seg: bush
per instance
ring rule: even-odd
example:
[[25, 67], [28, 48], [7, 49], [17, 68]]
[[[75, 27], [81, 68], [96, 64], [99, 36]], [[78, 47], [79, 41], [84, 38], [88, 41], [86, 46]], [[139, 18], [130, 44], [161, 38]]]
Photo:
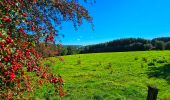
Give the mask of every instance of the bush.
[[[77, 25], [81, 25], [82, 20], [84, 19], [90, 22], [93, 20], [89, 15], [84, 7], [79, 5], [78, 1], [68, 2], [70, 1], [64, 1], [60, 0], [57, 2], [53, 0], [0, 0], [0, 91], [0, 99], [4, 100], [5, 99], [11, 100], [14, 99], [27, 99], [24, 97], [24, 93], [29, 93], [31, 97], [31, 93], [36, 87], [45, 83], [51, 83], [55, 88], [59, 96], [64, 96], [64, 93], [62, 89], [63, 81], [61, 76], [57, 76], [51, 73], [47, 67], [43, 65], [41, 61], [42, 57], [36, 48], [43, 40], [47, 45], [55, 43], [55, 37], [59, 35], [57, 29], [56, 31], [56, 26], [60, 26], [61, 22], [55, 19], [60, 19], [64, 21], [70, 20], [73, 21], [75, 28]], [[32, 80], [35, 73], [36, 78], [35, 82]], [[51, 56], [51, 52], [48, 50], [44, 52], [50, 52], [47, 56]], [[77, 9], [77, 7], [81, 7], [81, 9]], [[53, 14], [57, 12], [60, 14]]]

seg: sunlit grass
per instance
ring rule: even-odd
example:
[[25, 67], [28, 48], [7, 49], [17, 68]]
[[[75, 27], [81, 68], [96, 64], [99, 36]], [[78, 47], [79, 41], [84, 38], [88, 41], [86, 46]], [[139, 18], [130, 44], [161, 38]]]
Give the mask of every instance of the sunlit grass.
[[[66, 95], [63, 99], [76, 100], [74, 99], [83, 100], [98, 99], [96, 100], [105, 99], [109, 100], [112, 99], [128, 99], [137, 100], [142, 99], [140, 100], [146, 99], [147, 95], [147, 86], [152, 85], [157, 86], [159, 89], [158, 99], [162, 99], [169, 96], [170, 97], [170, 59], [170, 51], [147, 51], [143, 52], [124, 52], [106, 53], [82, 54], [78, 55], [64, 56], [64, 63], [57, 60], [59, 58], [47, 58], [55, 61], [52, 63], [48, 62], [51, 67], [53, 72], [59, 74], [63, 77], [65, 83], [64, 88]], [[166, 70], [161, 70], [164, 69]]]

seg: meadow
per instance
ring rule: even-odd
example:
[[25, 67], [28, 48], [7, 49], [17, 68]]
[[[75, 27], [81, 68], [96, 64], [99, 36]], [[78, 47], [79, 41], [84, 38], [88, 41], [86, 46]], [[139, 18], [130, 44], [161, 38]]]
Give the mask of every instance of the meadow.
[[[59, 74], [63, 77], [64, 83], [65, 96], [59, 99], [70, 100], [127, 100], [145, 100], [147, 96], [148, 85], [155, 86], [159, 89], [158, 100], [170, 100], [170, 51], [141, 51], [137, 52], [117, 52], [103, 53], [81, 54], [67, 56], [63, 56], [64, 60], [59, 62], [57, 57], [47, 58], [44, 63], [50, 66], [53, 72]], [[47, 85], [36, 90], [37, 95], [46, 97], [51, 96], [52, 98], [53, 89]]]

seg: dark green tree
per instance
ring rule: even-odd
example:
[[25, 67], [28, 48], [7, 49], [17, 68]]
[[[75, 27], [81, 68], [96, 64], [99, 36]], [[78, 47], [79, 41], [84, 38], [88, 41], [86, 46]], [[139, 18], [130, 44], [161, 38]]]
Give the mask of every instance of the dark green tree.
[[165, 48], [165, 43], [162, 41], [160, 41], [156, 40], [155, 42], [155, 46], [156, 50], [164, 50]]
[[68, 54], [68, 51], [66, 47], [63, 47], [61, 51], [61, 55], [63, 56]]
[[170, 50], [170, 41], [165, 44], [165, 48], [166, 50]]

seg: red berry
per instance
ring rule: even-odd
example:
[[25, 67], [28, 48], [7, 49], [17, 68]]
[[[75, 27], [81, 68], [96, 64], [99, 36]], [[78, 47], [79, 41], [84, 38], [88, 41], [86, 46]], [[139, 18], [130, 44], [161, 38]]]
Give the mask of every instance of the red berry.
[[9, 58], [5, 57], [4, 56], [3, 61], [8, 61], [8, 59]]
[[35, 31], [35, 28], [32, 24], [31, 29], [32, 27], [32, 31]]
[[61, 84], [63, 83], [63, 82], [62, 78], [60, 78], [58, 79]]
[[56, 78], [54, 78], [53, 81], [53, 83], [57, 83], [58, 79]]
[[2, 20], [5, 22], [11, 22], [12, 20], [12, 19], [6, 16], [7, 17], [3, 17]]
[[25, 18], [27, 15], [26, 13], [22, 13], [22, 14]]
[[4, 72], [4, 75], [7, 76], [8, 74], [8, 72]]
[[4, 48], [4, 42], [0, 42], [0, 45], [3, 50]]
[[50, 82], [51, 83], [54, 81], [51, 79]]
[[26, 35], [26, 31], [25, 33], [24, 28], [20, 28], [19, 31], [20, 32], [24, 34], [25, 35]]
[[38, 28], [41, 30], [43, 30], [43, 27]]
[[46, 78], [47, 76], [45, 72], [42, 76], [42, 78]]
[[40, 83], [41, 86], [43, 83], [43, 81], [42, 80], [39, 81]]
[[8, 37], [5, 39], [6, 43], [10, 43], [13, 44], [14, 42], [12, 41], [14, 40], [9, 37]]
[[12, 81], [15, 77], [15, 73], [11, 72], [13, 73], [10, 73], [10, 78]]

